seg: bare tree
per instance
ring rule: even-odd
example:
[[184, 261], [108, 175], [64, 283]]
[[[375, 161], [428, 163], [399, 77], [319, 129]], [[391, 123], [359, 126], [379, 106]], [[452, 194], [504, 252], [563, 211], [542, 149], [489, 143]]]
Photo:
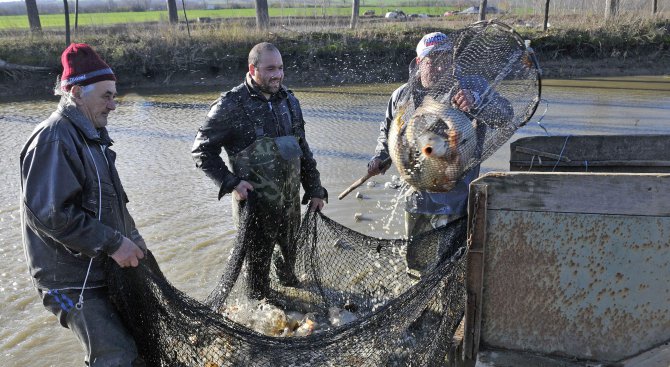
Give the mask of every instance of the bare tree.
[[41, 32], [41, 24], [38, 9], [36, 4], [36, 0], [26, 0], [26, 5], [27, 13], [29, 24], [31, 31], [36, 32]]
[[355, 29], [356, 27], [359, 15], [360, 4], [360, 0], [353, 0], [352, 7], [352, 14], [351, 18], [350, 27], [351, 29]]
[[479, 20], [481, 21], [486, 19], [486, 14], [487, 0], [482, 0], [480, 1], [479, 16]]
[[167, 0], [167, 4], [169, 21], [172, 25], [178, 23], [178, 11], [177, 9], [176, 0]]
[[657, 12], [657, 0], [652, 0], [652, 13], [654, 16]]
[[606, 18], [609, 18], [617, 15], [618, 11], [618, 0], [606, 0]]
[[550, 0], [546, 0], [545, 8], [544, 21], [543, 25], [543, 29], [545, 32], [548, 28], [548, 22], [549, 10]]
[[256, 23], [257, 29], [264, 31], [269, 28], [269, 17], [268, 4], [267, 0], [255, 0], [256, 12]]

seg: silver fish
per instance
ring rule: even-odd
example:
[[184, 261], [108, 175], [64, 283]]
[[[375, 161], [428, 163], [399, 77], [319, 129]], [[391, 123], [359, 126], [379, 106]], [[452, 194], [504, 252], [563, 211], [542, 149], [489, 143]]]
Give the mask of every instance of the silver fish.
[[427, 96], [407, 121], [405, 114], [409, 110], [401, 106], [398, 110], [390, 128], [388, 141], [389, 151], [392, 159], [403, 180], [417, 190], [437, 192], [445, 192], [451, 190], [464, 172], [467, 167], [467, 162], [474, 156], [476, 148], [476, 131], [474, 123], [462, 112]]

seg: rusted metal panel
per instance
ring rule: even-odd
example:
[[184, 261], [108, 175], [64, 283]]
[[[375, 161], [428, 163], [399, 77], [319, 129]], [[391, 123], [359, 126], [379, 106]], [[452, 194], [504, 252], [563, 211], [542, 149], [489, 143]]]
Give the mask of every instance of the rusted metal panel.
[[[622, 209], [616, 214], [601, 214], [598, 209], [571, 212], [553, 211], [546, 204], [541, 211], [517, 205], [512, 210], [491, 204], [500, 201], [507, 189], [503, 175], [496, 175], [494, 181], [487, 176], [474, 182], [472, 186], [488, 184], [488, 208], [486, 214], [486, 256], [483, 262], [481, 332], [480, 342], [483, 349], [491, 347], [584, 359], [611, 362], [630, 357], [670, 340], [670, 216], [629, 214]], [[508, 174], [512, 181], [518, 182], [516, 189], [522, 189], [520, 182], [525, 181], [525, 196], [554, 196], [552, 202], [570, 206], [583, 198], [574, 196], [570, 191], [533, 191], [545, 177], [524, 175], [522, 180], [514, 174]], [[603, 200], [620, 200], [624, 197], [636, 195], [652, 175], [633, 175], [626, 176], [629, 183], [600, 196], [591, 205], [608, 206]], [[656, 206], [660, 212], [670, 212], [670, 199]], [[670, 184], [670, 175], [661, 179], [667, 189]], [[600, 174], [604, 183], [611, 179]], [[473, 322], [466, 317], [466, 324]]]
[[535, 136], [518, 139], [510, 144], [510, 170], [514, 171], [597, 172], [670, 172], [670, 135], [587, 135], [585, 136]]

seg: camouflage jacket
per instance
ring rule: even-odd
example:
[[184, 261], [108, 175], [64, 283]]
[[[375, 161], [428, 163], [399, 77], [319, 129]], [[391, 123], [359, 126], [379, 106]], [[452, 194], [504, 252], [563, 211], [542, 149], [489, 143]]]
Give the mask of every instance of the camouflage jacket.
[[304, 120], [298, 100], [291, 91], [282, 86], [281, 90], [268, 99], [254, 87], [247, 76], [246, 81], [229, 91], [223, 93], [211, 106], [205, 122], [199, 129], [192, 150], [192, 155], [197, 167], [203, 170], [208, 177], [213, 180], [219, 188], [218, 198], [232, 191], [240, 181], [226, 165], [220, 155], [222, 147], [230, 158], [234, 156], [254, 142], [256, 138], [255, 127], [252, 119], [262, 121], [266, 136], [273, 138], [280, 136], [293, 135], [297, 137], [302, 150], [300, 179], [305, 193], [301, 202], [305, 204], [313, 197], [327, 199], [327, 191], [322, 187], [316, 162], [305, 138]]

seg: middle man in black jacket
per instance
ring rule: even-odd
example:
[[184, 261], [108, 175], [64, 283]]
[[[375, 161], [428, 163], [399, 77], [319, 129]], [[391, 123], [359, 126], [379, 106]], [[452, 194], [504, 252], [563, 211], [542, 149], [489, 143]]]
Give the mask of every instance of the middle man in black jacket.
[[[256, 45], [251, 49], [248, 59], [248, 72], [243, 83], [221, 95], [212, 105], [204, 125], [200, 127], [194, 143], [192, 153], [197, 167], [203, 170], [219, 187], [218, 198], [232, 191], [235, 222], [239, 224], [239, 211], [244, 206], [250, 192], [254, 191], [258, 198], [258, 208], [262, 211], [260, 227], [264, 229], [264, 240], [247, 250], [251, 278], [250, 289], [252, 298], [262, 298], [267, 296], [271, 258], [275, 244], [280, 246], [282, 256], [276, 263], [279, 279], [285, 285], [296, 285], [298, 281], [293, 271], [296, 257], [295, 247], [291, 240], [300, 225], [300, 182], [306, 191], [301, 204], [309, 204], [310, 210], [321, 210], [327, 200], [327, 191], [321, 186], [320, 175], [305, 137], [304, 121], [298, 100], [282, 83], [284, 75], [282, 58], [278, 49], [270, 43], [265, 42]], [[222, 147], [226, 150], [231, 168], [227, 168], [220, 155]]]

